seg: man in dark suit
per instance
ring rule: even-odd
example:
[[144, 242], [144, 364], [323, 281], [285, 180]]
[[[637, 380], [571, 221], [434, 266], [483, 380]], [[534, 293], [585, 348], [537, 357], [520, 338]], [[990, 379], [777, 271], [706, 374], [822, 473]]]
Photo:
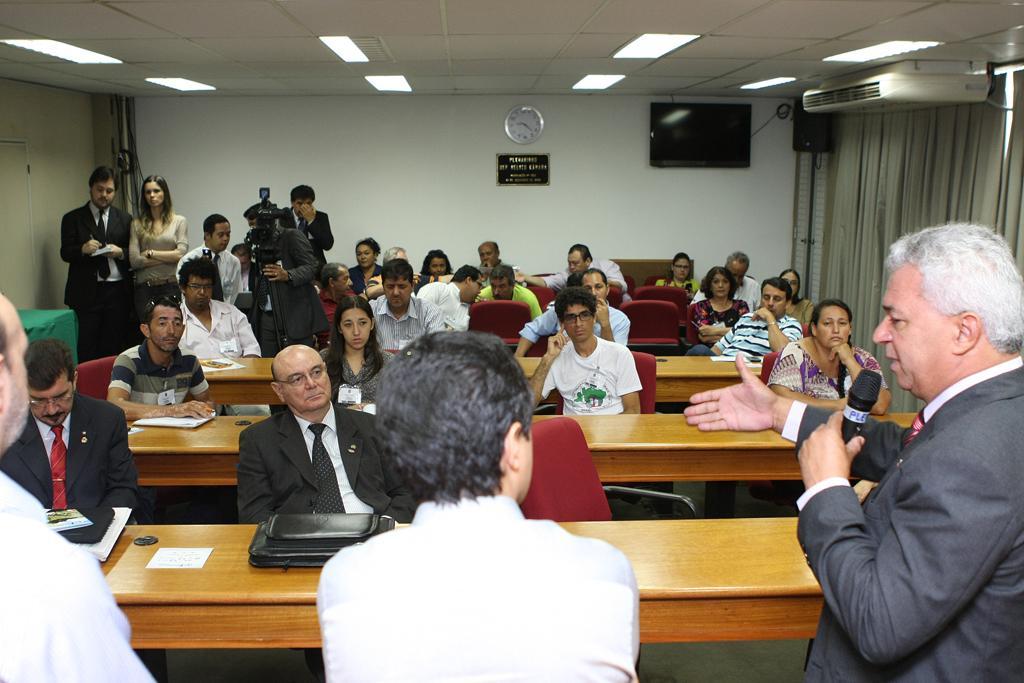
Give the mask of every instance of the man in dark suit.
[[36, 498], [46, 508], [140, 507], [136, 468], [128, 445], [126, 420], [123, 412], [113, 404], [74, 393], [77, 374], [70, 350], [61, 340], [43, 339], [31, 343], [26, 354], [30, 411], [20, 436], [0, 462], [0, 469]]
[[[329, 325], [313, 284], [319, 269], [308, 240], [295, 228], [278, 228], [274, 241], [280, 257], [277, 262], [262, 264], [262, 271], [257, 279], [253, 307], [250, 318], [264, 357], [274, 357], [281, 348], [292, 343], [314, 346], [314, 335], [327, 329]], [[277, 331], [283, 332], [286, 338], [283, 345]], [[279, 305], [275, 324], [274, 305]]]
[[315, 193], [312, 187], [305, 185], [299, 185], [291, 190], [290, 197], [292, 211], [289, 218], [282, 220], [282, 226], [297, 228], [302, 235], [308, 239], [314, 255], [321, 268], [326, 262], [325, 252], [333, 247], [334, 241], [329, 219], [326, 213], [316, 210], [313, 204], [315, 200]]
[[61, 225], [61, 258], [69, 264], [64, 303], [76, 312], [79, 323], [78, 362], [117, 354], [130, 345], [133, 307], [132, 279], [128, 256], [128, 248], [132, 218], [112, 204], [116, 190], [114, 170], [102, 166], [95, 169], [89, 178], [90, 200], [87, 204], [64, 215]]
[[[885, 316], [874, 332], [874, 342], [884, 345], [898, 384], [927, 403], [910, 429], [869, 421], [861, 435], [843, 444], [840, 413], [829, 414], [772, 394], [739, 362], [743, 384], [694, 396], [687, 420], [703, 429], [775, 429], [798, 443], [801, 472], [807, 490], [799, 500], [798, 538], [824, 593], [825, 605], [808, 664], [806, 680], [999, 681], [1019, 679], [1024, 662], [1024, 479], [1021, 475], [1024, 434], [1024, 375], [1020, 353], [1024, 337], [1024, 284], [1006, 243], [986, 227], [958, 224], [933, 228], [904, 237], [891, 246], [886, 266], [891, 276], [882, 302]], [[880, 481], [861, 508], [849, 484], [849, 475]]]
[[301, 345], [293, 345], [281, 351], [274, 360], [272, 388], [289, 409], [244, 430], [239, 440], [238, 497], [239, 522], [246, 523], [265, 521], [273, 513], [304, 513], [373, 512], [391, 516], [400, 522], [411, 522], [415, 505], [410, 493], [391, 462], [381, 457], [374, 442], [375, 417], [364, 413], [335, 407], [331, 399], [330, 380], [323, 361], [315, 350]]

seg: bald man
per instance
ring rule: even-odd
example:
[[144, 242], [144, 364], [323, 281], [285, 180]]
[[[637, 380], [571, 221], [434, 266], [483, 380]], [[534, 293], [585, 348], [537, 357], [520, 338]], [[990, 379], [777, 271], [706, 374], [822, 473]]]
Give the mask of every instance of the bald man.
[[288, 409], [244, 430], [239, 442], [238, 495], [239, 522], [244, 523], [262, 522], [275, 513], [375, 513], [388, 515], [400, 522], [411, 522], [415, 505], [410, 493], [390, 462], [381, 458], [374, 442], [375, 419], [373, 415], [337, 407], [331, 400], [330, 380], [323, 360], [315, 350], [302, 345], [292, 345], [278, 353], [272, 364], [272, 388]]

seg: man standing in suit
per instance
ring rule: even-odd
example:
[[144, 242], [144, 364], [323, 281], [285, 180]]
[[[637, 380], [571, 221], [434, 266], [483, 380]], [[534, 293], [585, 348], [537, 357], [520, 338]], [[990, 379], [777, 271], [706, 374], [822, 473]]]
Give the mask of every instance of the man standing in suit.
[[305, 346], [293, 345], [281, 351], [274, 360], [272, 367], [272, 388], [288, 409], [244, 430], [239, 439], [238, 495], [239, 522], [246, 523], [262, 522], [275, 513], [310, 513], [371, 512], [388, 515], [400, 522], [411, 521], [415, 506], [410, 494], [390, 460], [381, 458], [374, 442], [375, 418], [371, 415], [334, 406], [331, 400], [330, 380], [322, 358], [315, 350]]
[[61, 259], [70, 264], [65, 292], [65, 304], [75, 311], [79, 321], [78, 362], [115, 355], [129, 345], [133, 304], [131, 273], [128, 258], [128, 246], [132, 219], [128, 214], [112, 205], [116, 190], [114, 170], [101, 165], [89, 177], [90, 199], [87, 204], [64, 215], [61, 225]]
[[19, 437], [0, 461], [0, 469], [36, 498], [45, 508], [51, 508], [140, 507], [136, 468], [128, 446], [126, 421], [123, 411], [108, 402], [76, 394], [77, 373], [69, 347], [58, 339], [43, 339], [31, 343], [25, 358], [28, 376], [30, 413]]
[[[840, 413], [830, 414], [772, 394], [739, 362], [742, 385], [694, 395], [687, 419], [703, 429], [776, 430], [797, 443], [805, 493], [799, 498], [798, 538], [824, 593], [825, 605], [807, 668], [806, 680], [884, 680], [889, 681], [1016, 680], [1024, 663], [1024, 484], [1021, 449], [1024, 438], [1024, 375], [1020, 353], [1024, 337], [1024, 284], [1006, 243], [988, 228], [954, 223], [905, 236], [891, 246], [886, 264], [890, 279], [883, 300], [884, 317], [874, 331], [874, 341], [884, 346], [898, 384], [927, 403], [909, 429], [869, 420], [861, 436], [843, 444]], [[861, 508], [849, 483], [850, 474], [880, 482]]]
[[313, 188], [307, 185], [299, 185], [292, 189], [290, 194], [291, 208], [290, 223], [287, 219], [281, 223], [285, 227], [294, 227], [308, 240], [318, 264], [317, 272], [326, 262], [325, 252], [333, 247], [334, 239], [327, 213], [318, 211], [314, 206], [315, 194]]

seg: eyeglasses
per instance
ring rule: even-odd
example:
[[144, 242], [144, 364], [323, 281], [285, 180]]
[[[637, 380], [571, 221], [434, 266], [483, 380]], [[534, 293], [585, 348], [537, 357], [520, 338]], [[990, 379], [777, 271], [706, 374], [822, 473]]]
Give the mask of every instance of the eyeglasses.
[[594, 318], [594, 314], [589, 311], [583, 311], [577, 314], [565, 314], [562, 318], [563, 324], [568, 325], [576, 324], [577, 320], [581, 322], [586, 322], [591, 320]]
[[67, 403], [72, 397], [74, 393], [74, 386], [72, 386], [62, 394], [55, 397], [45, 398], [31, 398], [29, 401], [30, 406], [36, 408], [50, 405], [51, 404], [58, 406]]
[[309, 379], [317, 383], [323, 376], [326, 371], [326, 367], [322, 364], [312, 369], [307, 374], [299, 373], [294, 374], [283, 380], [279, 380], [280, 383], [293, 387], [298, 387], [305, 381]]
[[213, 291], [213, 284], [200, 284], [190, 283], [185, 286], [189, 289], [195, 292], [206, 291]]

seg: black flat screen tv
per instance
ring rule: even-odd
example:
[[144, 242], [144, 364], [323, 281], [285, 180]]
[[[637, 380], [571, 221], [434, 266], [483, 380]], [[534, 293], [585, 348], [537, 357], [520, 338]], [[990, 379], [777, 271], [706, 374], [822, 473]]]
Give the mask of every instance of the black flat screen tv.
[[650, 144], [650, 165], [657, 167], [728, 167], [737, 168], [750, 166], [751, 104], [689, 103], [653, 103], [651, 105]]

